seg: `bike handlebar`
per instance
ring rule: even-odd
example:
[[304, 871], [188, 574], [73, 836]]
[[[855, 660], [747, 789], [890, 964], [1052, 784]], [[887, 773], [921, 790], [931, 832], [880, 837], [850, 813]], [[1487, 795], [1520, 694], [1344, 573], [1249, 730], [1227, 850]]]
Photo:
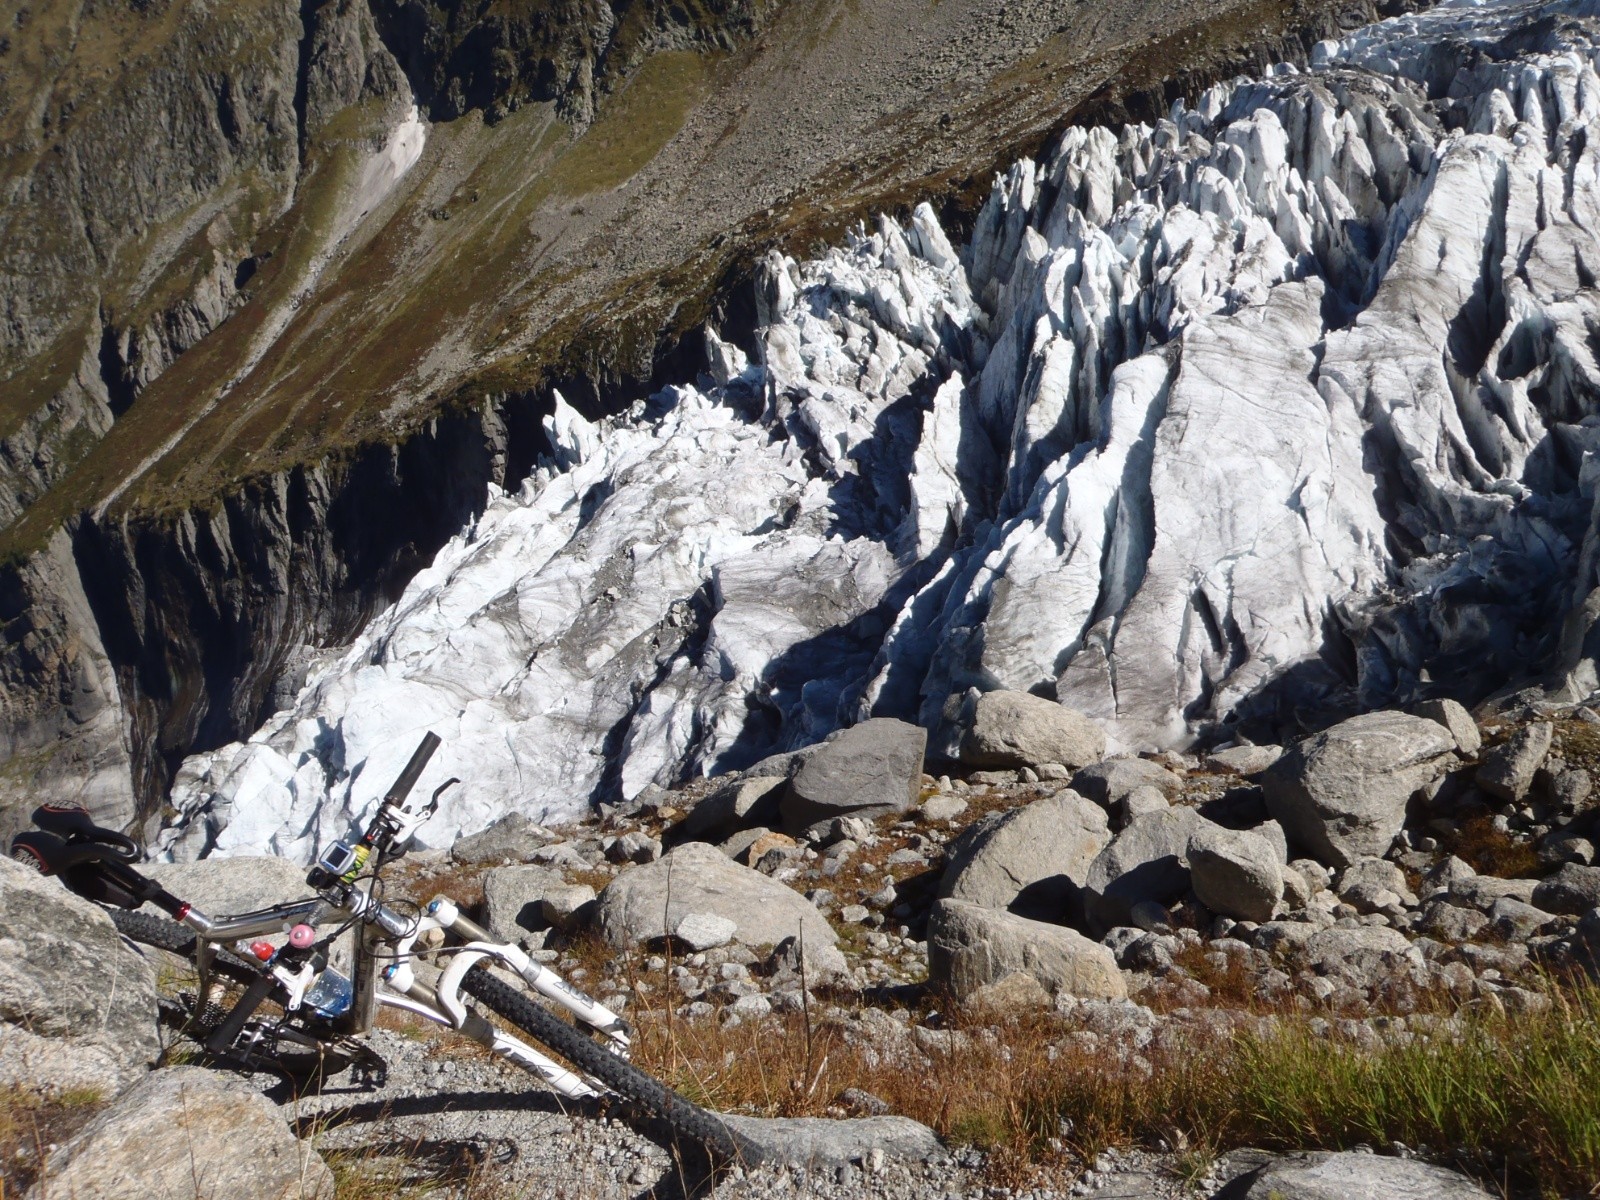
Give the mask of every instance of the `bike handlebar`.
[[413, 788], [433, 754], [441, 743], [440, 737], [431, 731], [427, 731], [400, 775], [383, 798], [383, 804], [401, 804]]

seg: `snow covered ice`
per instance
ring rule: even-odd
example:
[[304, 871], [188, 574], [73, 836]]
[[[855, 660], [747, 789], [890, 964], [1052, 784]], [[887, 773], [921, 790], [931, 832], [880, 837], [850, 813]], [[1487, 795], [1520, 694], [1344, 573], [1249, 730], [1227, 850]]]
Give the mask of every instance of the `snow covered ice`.
[[1151, 127], [1072, 129], [1042, 162], [1020, 161], [998, 179], [967, 247], [954, 250], [925, 205], [906, 228], [885, 220], [813, 263], [770, 257], [758, 280], [761, 323], [756, 359], [710, 336], [709, 375], [598, 425], [557, 401], [549, 459], [516, 495], [500, 495], [352, 645], [329, 655], [296, 700], [247, 742], [189, 759], [172, 792], [179, 817], [162, 842], [174, 857], [268, 851], [303, 859], [370, 809], [427, 728], [446, 741], [419, 787], [462, 776], [422, 839], [440, 846], [514, 808], [546, 821], [689, 775], [735, 769], [874, 713], [922, 721], [940, 740], [948, 700], [972, 687], [1030, 689], [1101, 718], [1122, 748], [1182, 745], [1210, 727], [1290, 729], [1356, 708], [1440, 693], [1475, 699], [1539, 666], [1568, 668], [1596, 571], [1600, 412], [1592, 331], [1600, 326], [1600, 4], [1483, 4], [1391, 20], [1318, 47], [1310, 67], [1219, 87]]

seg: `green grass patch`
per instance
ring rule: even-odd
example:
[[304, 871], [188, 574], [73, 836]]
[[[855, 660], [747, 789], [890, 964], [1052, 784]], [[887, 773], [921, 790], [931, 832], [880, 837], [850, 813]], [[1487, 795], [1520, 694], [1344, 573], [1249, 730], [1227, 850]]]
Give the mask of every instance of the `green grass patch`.
[[708, 57], [691, 51], [668, 51], [651, 56], [617, 94], [604, 104], [598, 118], [554, 165], [543, 184], [550, 196], [575, 198], [619, 186], [650, 162], [680, 130], [688, 114], [704, 93], [708, 78]]

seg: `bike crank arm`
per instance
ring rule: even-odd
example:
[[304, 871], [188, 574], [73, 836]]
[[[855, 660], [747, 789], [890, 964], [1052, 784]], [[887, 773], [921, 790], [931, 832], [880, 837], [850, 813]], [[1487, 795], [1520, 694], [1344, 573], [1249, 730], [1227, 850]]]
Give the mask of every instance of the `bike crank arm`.
[[460, 913], [459, 908], [445, 896], [434, 897], [427, 907], [428, 916], [447, 929], [468, 941], [444, 972], [439, 984], [442, 995], [447, 991], [453, 995], [466, 971], [482, 957], [494, 957], [510, 967], [532, 988], [606, 1037], [614, 1050], [625, 1055], [630, 1045], [630, 1029], [625, 1021], [603, 1005], [572, 986], [556, 972], [533, 961], [519, 946], [495, 942], [486, 930]]
[[521, 1041], [499, 1030], [475, 1010], [466, 1008], [452, 990], [448, 1002], [442, 989], [437, 993], [418, 981], [413, 981], [404, 993], [387, 988], [378, 994], [379, 1003], [408, 1011], [440, 1024], [449, 1026], [496, 1054], [510, 1060], [541, 1079], [546, 1085], [566, 1098], [576, 1100], [596, 1098], [602, 1094], [581, 1076], [563, 1066]]

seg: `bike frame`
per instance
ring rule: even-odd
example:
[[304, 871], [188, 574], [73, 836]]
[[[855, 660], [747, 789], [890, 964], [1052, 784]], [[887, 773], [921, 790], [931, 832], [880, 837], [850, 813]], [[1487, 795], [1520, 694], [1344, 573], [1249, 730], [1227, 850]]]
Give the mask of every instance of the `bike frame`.
[[[468, 969], [490, 961], [519, 976], [530, 987], [603, 1035], [610, 1050], [625, 1057], [629, 1048], [628, 1027], [615, 1013], [569, 985], [560, 975], [536, 962], [517, 945], [497, 942], [444, 895], [436, 897], [418, 919], [394, 913], [351, 884], [343, 897], [317, 897], [243, 914], [213, 918], [190, 907], [181, 920], [197, 933], [196, 961], [202, 993], [207, 989], [216, 952], [241, 941], [280, 935], [297, 924], [350, 923], [357, 928], [351, 1009], [336, 1023], [339, 1033], [357, 1035], [369, 1032], [379, 1006], [395, 1007], [456, 1031], [532, 1073], [564, 1097], [579, 1099], [600, 1095], [599, 1086], [501, 1030], [463, 1002], [459, 986]], [[297, 972], [265, 967], [289, 993], [291, 1019], [316, 975], [307, 965]], [[436, 930], [455, 936], [462, 943], [441, 949], [449, 964], [437, 972], [414, 948]], [[380, 956], [391, 961], [380, 970]]]

